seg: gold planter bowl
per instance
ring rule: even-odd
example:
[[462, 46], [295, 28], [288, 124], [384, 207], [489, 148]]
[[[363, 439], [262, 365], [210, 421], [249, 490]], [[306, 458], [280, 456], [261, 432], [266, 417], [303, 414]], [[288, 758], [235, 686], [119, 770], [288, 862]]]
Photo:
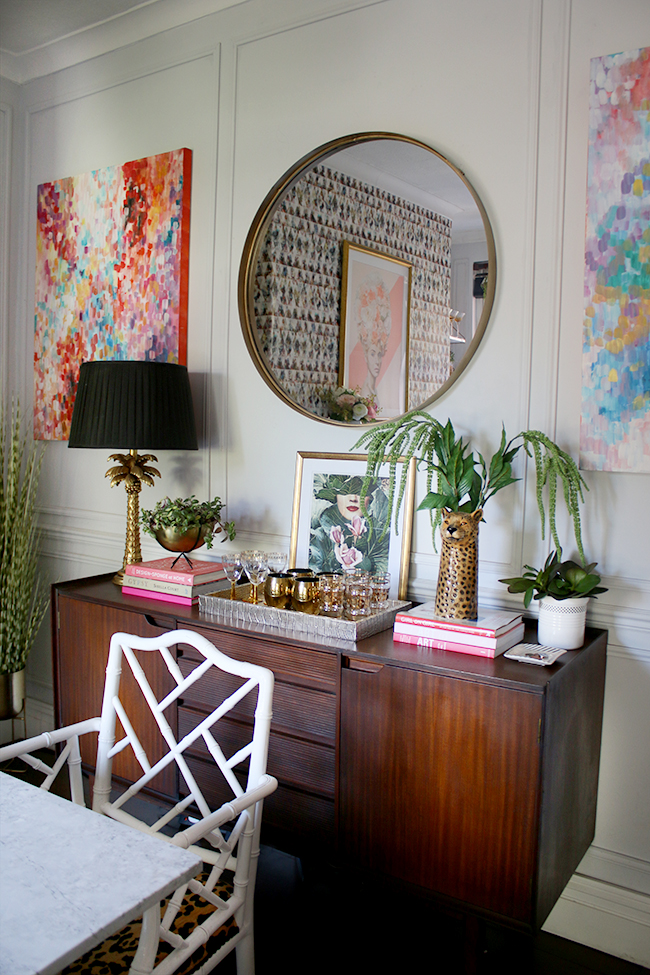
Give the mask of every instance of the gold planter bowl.
[[21, 670], [13, 673], [0, 675], [0, 720], [5, 720], [17, 717], [23, 712], [25, 699], [25, 668]]
[[[167, 551], [183, 553], [192, 551], [202, 546], [205, 540], [205, 536], [209, 531], [211, 526], [207, 525], [190, 528], [185, 531], [181, 531], [175, 528], [161, 528], [155, 530], [155, 536], [157, 540]], [[221, 529], [215, 527], [214, 531], [217, 532]]]

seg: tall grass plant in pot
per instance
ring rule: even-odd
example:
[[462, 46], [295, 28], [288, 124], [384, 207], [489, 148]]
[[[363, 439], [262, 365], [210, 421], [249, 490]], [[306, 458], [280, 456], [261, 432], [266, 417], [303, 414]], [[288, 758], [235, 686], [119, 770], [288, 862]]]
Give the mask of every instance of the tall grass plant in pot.
[[37, 568], [39, 540], [35, 508], [43, 452], [23, 426], [19, 403], [14, 401], [8, 410], [3, 400], [0, 416], [0, 719], [14, 717], [21, 712], [24, 702], [24, 673], [28, 656], [49, 604], [49, 596]]

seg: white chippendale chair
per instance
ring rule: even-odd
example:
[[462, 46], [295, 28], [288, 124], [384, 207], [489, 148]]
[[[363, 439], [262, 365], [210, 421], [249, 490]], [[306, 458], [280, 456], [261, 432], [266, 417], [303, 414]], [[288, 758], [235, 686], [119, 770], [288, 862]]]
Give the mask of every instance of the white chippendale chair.
[[[271, 670], [229, 658], [198, 633], [178, 629], [150, 639], [117, 632], [111, 638], [101, 716], [1, 748], [0, 761], [18, 757], [46, 776], [40, 788], [47, 789], [67, 763], [72, 801], [84, 805], [79, 735], [99, 731], [92, 809], [198, 854], [204, 862], [204, 873], [174, 892], [162, 913], [159, 904], [145, 913], [141, 928], [130, 925], [64, 971], [92, 973], [110, 956], [114, 969], [139, 975], [170, 975], [177, 972], [205, 975], [236, 947], [238, 975], [254, 974], [253, 903], [263, 800], [277, 788], [277, 780], [266, 773], [274, 678]], [[164, 740], [166, 752], [152, 767], [120, 697], [120, 677], [124, 666], [130, 667]], [[141, 790], [173, 762], [178, 766], [181, 800], [151, 826], [126, 809], [129, 802], [142, 808]], [[212, 810], [193, 774], [198, 764], [184, 753], [193, 748], [211, 760], [211, 792], [217, 776], [227, 786], [229, 801]], [[210, 702], [211, 713], [197, 712], [195, 726], [178, 741], [165, 711], [182, 696]], [[115, 755], [130, 747], [142, 770], [141, 777], [117, 797], [112, 792], [112, 762]], [[137, 655], [142, 651], [160, 654], [173, 680], [173, 690], [158, 701]], [[238, 739], [234, 753], [227, 755], [231, 732], [220, 735], [216, 724], [234, 708], [238, 708], [237, 735], [247, 728], [245, 744]], [[178, 643], [195, 649], [196, 667], [184, 664], [185, 677], [171, 648]], [[60, 754], [51, 768], [30, 753], [65, 742]], [[191, 826], [172, 832], [173, 820], [190, 815], [197, 820]], [[127, 958], [122, 955], [124, 945], [137, 945]], [[116, 742], [117, 718], [125, 734]], [[215, 700], [216, 688], [225, 688]]]

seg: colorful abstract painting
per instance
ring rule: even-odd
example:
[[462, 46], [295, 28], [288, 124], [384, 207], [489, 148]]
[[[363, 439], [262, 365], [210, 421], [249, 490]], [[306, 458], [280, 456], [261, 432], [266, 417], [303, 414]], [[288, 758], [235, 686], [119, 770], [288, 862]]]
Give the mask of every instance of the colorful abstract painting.
[[186, 363], [191, 175], [191, 150], [181, 149], [38, 186], [35, 309], [35, 392], [34, 437], [40, 440], [67, 440], [81, 361], [101, 359], [125, 359]]
[[593, 470], [650, 472], [650, 47], [640, 50], [592, 59], [591, 64], [588, 178], [585, 262], [585, 318], [583, 348], [583, 385], [580, 448], [580, 467]]

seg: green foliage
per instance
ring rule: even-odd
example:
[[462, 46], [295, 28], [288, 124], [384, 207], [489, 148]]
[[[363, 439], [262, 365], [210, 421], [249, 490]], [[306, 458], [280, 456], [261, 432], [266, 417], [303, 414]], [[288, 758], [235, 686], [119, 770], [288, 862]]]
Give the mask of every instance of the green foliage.
[[[557, 482], [561, 480], [566, 506], [572, 518], [576, 542], [581, 559], [585, 561], [582, 543], [579, 502], [584, 500], [582, 490], [586, 485], [573, 460], [544, 434], [539, 431], [524, 431], [508, 442], [503, 427], [499, 446], [488, 464], [480, 453], [469, 452], [469, 445], [456, 435], [450, 420], [444, 425], [424, 411], [413, 411], [405, 416], [365, 431], [352, 449], [365, 448], [368, 453], [366, 480], [376, 476], [382, 464], [389, 463], [389, 506], [394, 513], [396, 531], [400, 507], [404, 496], [409, 460], [416, 458], [418, 469], [425, 468], [427, 476], [427, 493], [418, 510], [429, 510], [435, 548], [435, 532], [440, 523], [443, 509], [471, 512], [484, 507], [489, 498], [517, 480], [512, 474], [512, 462], [522, 447], [535, 460], [537, 500], [542, 524], [542, 539], [545, 535], [546, 516], [543, 490], [548, 486], [548, 515], [551, 534], [560, 557], [562, 552], [556, 527]], [[401, 477], [397, 485], [397, 464], [403, 460]]]
[[536, 494], [542, 529], [542, 539], [545, 539], [545, 522], [544, 487], [548, 485], [548, 513], [550, 533], [560, 559], [562, 552], [556, 526], [557, 483], [559, 478], [562, 485], [565, 503], [573, 521], [576, 544], [583, 563], [586, 561], [582, 543], [579, 503], [584, 503], [583, 489], [588, 490], [586, 483], [580, 474], [573, 459], [540, 431], [525, 431], [520, 434], [527, 454], [534, 457], [536, 469]]
[[608, 590], [604, 587], [599, 586], [601, 579], [600, 575], [594, 571], [597, 563], [592, 563], [583, 567], [571, 560], [560, 562], [556, 552], [552, 552], [546, 560], [543, 569], [539, 570], [527, 565], [522, 576], [498, 580], [507, 585], [510, 593], [524, 593], [524, 607], [528, 607], [533, 598], [537, 600], [549, 595], [558, 600], [579, 597], [594, 597]]
[[156, 529], [174, 528], [181, 533], [195, 527], [207, 526], [208, 530], [205, 535], [205, 541], [208, 548], [212, 548], [213, 536], [223, 531], [224, 535], [222, 541], [235, 539], [236, 531], [234, 522], [222, 522], [219, 517], [223, 506], [217, 496], [211, 502], [201, 502], [193, 495], [185, 499], [178, 498], [173, 500], [168, 497], [158, 501], [154, 509], [141, 511], [141, 523], [144, 531], [155, 538]]
[[30, 433], [23, 432], [19, 403], [13, 403], [9, 414], [2, 405], [0, 419], [0, 674], [10, 674], [23, 669], [49, 603], [49, 598], [44, 584], [37, 573], [37, 564], [39, 541], [35, 511], [38, 483], [43, 455], [42, 449], [34, 443]]

